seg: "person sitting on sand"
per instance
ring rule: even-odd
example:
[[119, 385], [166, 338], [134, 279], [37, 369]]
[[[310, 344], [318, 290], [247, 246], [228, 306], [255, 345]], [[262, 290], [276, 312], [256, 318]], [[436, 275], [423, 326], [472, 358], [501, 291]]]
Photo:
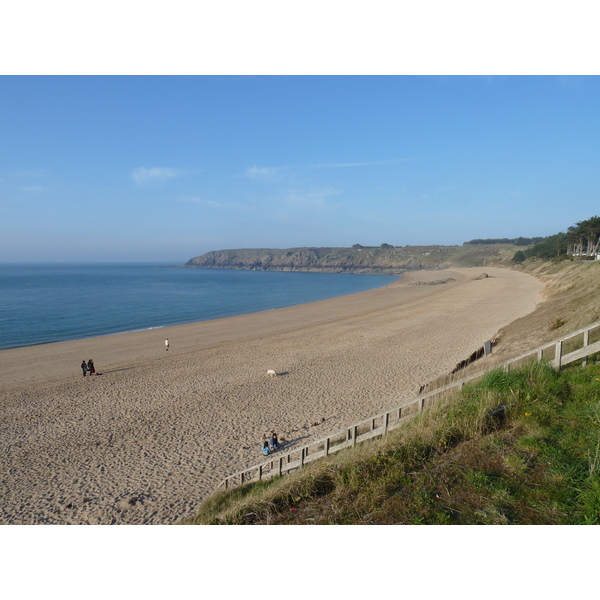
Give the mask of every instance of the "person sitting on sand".
[[263, 443], [262, 452], [265, 456], [269, 455], [270, 454], [270, 450], [269, 443], [266, 439]]
[[271, 436], [269, 440], [269, 444], [270, 448], [272, 451], [278, 448], [279, 445], [277, 435], [275, 432], [271, 432]]
[[95, 369], [94, 364], [92, 359], [91, 358], [88, 362], [87, 366], [88, 372], [89, 370], [90, 376], [95, 374]]
[[83, 372], [83, 377], [87, 376], [86, 375], [87, 367], [86, 361], [84, 359], [81, 364], [81, 368]]

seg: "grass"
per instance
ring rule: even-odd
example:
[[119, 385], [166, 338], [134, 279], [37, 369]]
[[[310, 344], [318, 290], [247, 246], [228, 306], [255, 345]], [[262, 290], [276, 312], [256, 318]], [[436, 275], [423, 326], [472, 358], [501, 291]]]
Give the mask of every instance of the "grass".
[[545, 362], [531, 362], [514, 371], [494, 370], [485, 375], [483, 379], [428, 409], [382, 440], [366, 443], [313, 463], [291, 475], [248, 485], [215, 495], [201, 506], [196, 517], [188, 522], [199, 524], [598, 524], [600, 516], [600, 365], [577, 366], [557, 372]]
[[[201, 506], [196, 517], [187, 522], [202, 524], [597, 524], [600, 515], [600, 371], [595, 355], [587, 367], [570, 367], [557, 373], [545, 363], [530, 363], [509, 372], [491, 371], [478, 383], [464, 388], [461, 393], [440, 402], [382, 440], [367, 443], [315, 462], [287, 477], [257, 483], [214, 495]], [[546, 299], [531, 313], [499, 331], [498, 344], [489, 360], [493, 365], [550, 341], [600, 319], [600, 263], [547, 262], [528, 260], [517, 268], [534, 275], [546, 282]], [[565, 353], [581, 346], [581, 340], [573, 340], [564, 347]], [[462, 377], [480, 369], [477, 362], [458, 374]], [[600, 328], [590, 335], [590, 344], [600, 339]], [[503, 405], [506, 409], [491, 418], [490, 411]], [[553, 359], [553, 351], [543, 358]]]

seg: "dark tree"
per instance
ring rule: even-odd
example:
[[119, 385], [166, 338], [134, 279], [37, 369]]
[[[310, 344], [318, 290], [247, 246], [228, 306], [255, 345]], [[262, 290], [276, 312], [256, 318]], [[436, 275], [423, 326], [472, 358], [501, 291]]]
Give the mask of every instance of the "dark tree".
[[514, 263], [519, 264], [525, 261], [526, 259], [525, 253], [521, 250], [518, 250], [515, 254], [512, 259]]

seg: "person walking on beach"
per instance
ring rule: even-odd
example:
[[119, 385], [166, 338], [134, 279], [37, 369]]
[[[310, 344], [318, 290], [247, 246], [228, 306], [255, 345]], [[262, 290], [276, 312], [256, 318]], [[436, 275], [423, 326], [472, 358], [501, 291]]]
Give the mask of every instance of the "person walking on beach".
[[94, 364], [92, 359], [91, 358], [88, 362], [87, 366], [88, 372], [89, 370], [90, 376], [95, 374], [95, 369]]
[[81, 368], [83, 372], [83, 377], [87, 376], [86, 375], [87, 367], [86, 361], [84, 359], [81, 364]]
[[167, 352], [169, 349], [169, 341], [167, 338], [165, 341], [165, 346]]

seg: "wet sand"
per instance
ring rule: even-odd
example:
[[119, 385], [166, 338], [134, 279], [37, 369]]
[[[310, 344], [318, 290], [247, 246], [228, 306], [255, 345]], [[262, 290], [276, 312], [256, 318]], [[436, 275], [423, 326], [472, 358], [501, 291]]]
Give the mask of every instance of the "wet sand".
[[[447, 373], [510, 322], [533, 311], [542, 298], [543, 284], [529, 275], [505, 269], [486, 267], [405, 274], [401, 280], [376, 290], [273, 311], [132, 333], [0, 351], [0, 498], [0, 524], [99, 524], [172, 524], [189, 515], [227, 475], [263, 461], [259, 446], [265, 433], [274, 428], [289, 447], [304, 444], [418, 395], [419, 386]], [[79, 363], [93, 358], [98, 375], [83, 378]], [[450, 278], [455, 280], [434, 286], [413, 284]], [[164, 338], [170, 339], [170, 351], [165, 350]], [[279, 376], [266, 376], [270, 368]], [[477, 279], [484, 272], [491, 277]]]

